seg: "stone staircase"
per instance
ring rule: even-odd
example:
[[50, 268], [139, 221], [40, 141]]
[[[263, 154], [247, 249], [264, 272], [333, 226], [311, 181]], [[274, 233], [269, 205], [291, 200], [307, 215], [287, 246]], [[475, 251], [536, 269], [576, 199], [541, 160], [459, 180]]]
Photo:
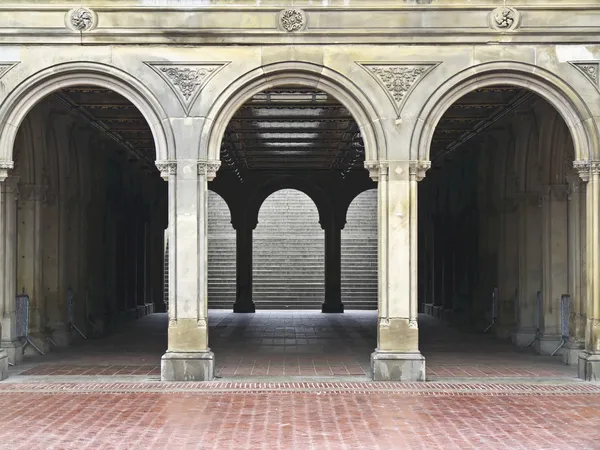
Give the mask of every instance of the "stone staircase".
[[342, 232], [341, 238], [342, 282], [342, 300], [346, 310], [357, 309], [377, 309], [377, 291], [378, 287], [377, 264], [377, 190], [369, 190], [356, 197], [349, 209], [347, 215], [347, 222]]
[[253, 299], [257, 309], [320, 309], [324, 300], [324, 232], [321, 228], [316, 207], [310, 198], [298, 191], [286, 189], [275, 193], [264, 202], [259, 213], [259, 223], [254, 232], [253, 247]]
[[[254, 232], [253, 247], [253, 296], [257, 309], [320, 309], [324, 299], [324, 233], [318, 222], [318, 213], [312, 201], [302, 193], [291, 190], [283, 190], [274, 194], [265, 201], [259, 215], [259, 224]], [[346, 309], [377, 309], [377, 254], [376, 191], [369, 191], [358, 196], [350, 207], [345, 228], [342, 232], [342, 298]], [[208, 227], [209, 247], [208, 282], [209, 308], [231, 309], [235, 300], [236, 278], [235, 255], [236, 251], [235, 232], [230, 223], [230, 214], [226, 204], [217, 194], [209, 192], [209, 222]]]

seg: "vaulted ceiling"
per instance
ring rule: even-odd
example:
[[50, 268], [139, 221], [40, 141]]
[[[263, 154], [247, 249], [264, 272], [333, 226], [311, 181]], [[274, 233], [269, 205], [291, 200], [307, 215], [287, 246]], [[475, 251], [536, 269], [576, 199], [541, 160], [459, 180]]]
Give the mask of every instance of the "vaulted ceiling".
[[224, 170], [234, 170], [242, 180], [246, 171], [275, 170], [328, 170], [339, 171], [342, 175], [355, 168], [363, 169], [364, 155], [364, 145], [356, 123], [347, 109], [334, 98], [323, 92], [315, 89], [296, 87], [282, 87], [261, 92], [253, 97], [237, 111], [227, 127], [223, 141], [221, 152]]

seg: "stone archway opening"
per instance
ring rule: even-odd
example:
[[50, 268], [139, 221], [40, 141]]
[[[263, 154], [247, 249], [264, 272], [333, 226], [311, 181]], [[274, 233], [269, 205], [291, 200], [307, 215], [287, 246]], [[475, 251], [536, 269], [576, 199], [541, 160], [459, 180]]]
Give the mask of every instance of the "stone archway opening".
[[365, 147], [359, 126], [348, 109], [330, 94], [312, 87], [291, 84], [269, 88], [253, 95], [232, 116], [224, 132], [220, 153], [221, 167], [209, 188], [221, 193], [228, 203], [237, 238], [236, 296], [233, 310], [241, 315], [209, 310], [210, 342], [216, 357], [216, 375], [221, 376], [328, 376], [351, 375], [366, 377], [370, 370], [369, 356], [375, 344], [376, 314], [350, 311], [343, 305], [341, 239], [349, 204], [359, 193], [375, 186], [364, 167]]
[[580, 318], [584, 312], [581, 250], [584, 238], [584, 187], [573, 167], [575, 156], [573, 139], [567, 125], [557, 110], [539, 95], [518, 86], [498, 84], [475, 89], [460, 98], [447, 109], [436, 126], [429, 151], [432, 166], [419, 186], [419, 282], [421, 350], [428, 361], [428, 378], [445, 377], [531, 376], [576, 377], [576, 370], [560, 363], [576, 364], [578, 352], [583, 348], [584, 325]]
[[[98, 373], [114, 366], [136, 365], [149, 372], [157, 373], [159, 357], [166, 347], [167, 314], [154, 314], [166, 311], [163, 281], [164, 263], [164, 231], [167, 226], [167, 189], [155, 165], [157, 146], [153, 127], [133, 102], [111, 89], [94, 85], [65, 83], [58, 81], [55, 88], [28, 110], [16, 133], [13, 152], [14, 168], [2, 185], [2, 250], [8, 264], [3, 271], [5, 315], [2, 326], [2, 343], [8, 347], [12, 362], [20, 363], [24, 353], [33, 356], [28, 368], [42, 361], [37, 353], [58, 353], [52, 360], [52, 366], [60, 365], [62, 356], [68, 359], [79, 351], [97, 353], [93, 359], [80, 358], [78, 364], [85, 366], [75, 370], [89, 371], [86, 364], [94, 364]], [[26, 296], [29, 303], [28, 326], [24, 325], [20, 311]], [[48, 367], [39, 366], [48, 374]]]

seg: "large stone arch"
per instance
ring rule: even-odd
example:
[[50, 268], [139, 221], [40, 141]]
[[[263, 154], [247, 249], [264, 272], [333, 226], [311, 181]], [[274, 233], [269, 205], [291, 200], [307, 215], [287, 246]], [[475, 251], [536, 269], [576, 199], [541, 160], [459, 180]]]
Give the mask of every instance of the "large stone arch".
[[299, 85], [319, 89], [331, 95], [347, 108], [358, 125], [365, 145], [365, 160], [384, 160], [388, 158], [384, 131], [379, 117], [369, 99], [350, 79], [327, 67], [306, 62], [279, 62], [254, 69], [241, 76], [223, 91], [213, 104], [206, 118], [199, 153], [201, 158], [206, 156], [210, 160], [220, 160], [220, 150], [224, 131], [237, 110], [255, 95], [269, 88], [287, 85]]
[[88, 85], [110, 89], [128, 99], [137, 107], [148, 123], [153, 135], [156, 151], [156, 157], [157, 161], [175, 159], [175, 147], [173, 134], [169, 124], [167, 115], [153, 93], [141, 82], [126, 72], [109, 65], [91, 62], [69, 62], [46, 68], [28, 77], [11, 91], [0, 107], [0, 163], [3, 169], [11, 168], [13, 163], [13, 149], [16, 135], [20, 125], [30, 110], [44, 98], [50, 94], [60, 89], [73, 86]]
[[430, 160], [429, 152], [433, 134], [440, 119], [451, 105], [468, 93], [476, 89], [496, 85], [510, 85], [527, 89], [539, 95], [551, 104], [559, 113], [569, 128], [573, 141], [576, 160], [598, 159], [598, 133], [593, 116], [586, 104], [576, 91], [563, 80], [541, 67], [521, 62], [497, 61], [470, 67], [456, 74], [440, 85], [428, 99], [420, 112], [411, 136], [410, 153], [411, 159]]

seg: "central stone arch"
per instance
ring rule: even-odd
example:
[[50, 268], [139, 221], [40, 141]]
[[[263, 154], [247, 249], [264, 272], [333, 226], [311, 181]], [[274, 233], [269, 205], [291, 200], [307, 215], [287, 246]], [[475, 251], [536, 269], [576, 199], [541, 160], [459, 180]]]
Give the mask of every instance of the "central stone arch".
[[365, 145], [365, 161], [387, 160], [387, 151], [384, 131], [379, 117], [369, 99], [350, 79], [335, 71], [326, 67], [306, 62], [278, 62], [255, 69], [243, 75], [234, 82], [216, 99], [207, 116], [200, 145], [200, 157], [216, 161], [220, 160], [220, 151], [222, 139], [226, 128], [236, 111], [255, 95], [269, 88], [292, 85], [316, 88], [334, 97], [347, 108], [358, 125]]

